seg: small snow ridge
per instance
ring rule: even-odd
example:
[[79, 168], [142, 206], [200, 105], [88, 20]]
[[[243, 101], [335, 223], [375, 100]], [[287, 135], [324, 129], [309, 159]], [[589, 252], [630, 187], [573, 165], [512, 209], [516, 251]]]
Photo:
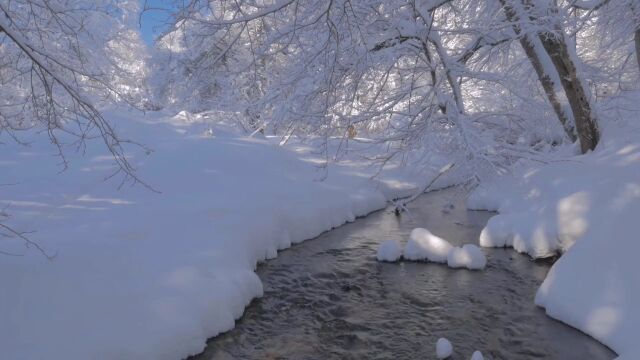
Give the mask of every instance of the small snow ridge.
[[114, 198], [96, 198], [91, 196], [91, 195], [86, 194], [77, 198], [76, 200], [82, 202], [97, 202], [108, 203], [114, 205], [130, 205], [135, 203], [133, 202], [122, 199]]
[[512, 246], [513, 242], [513, 235], [509, 229], [509, 225], [504, 216], [493, 216], [487, 223], [485, 227], [481, 232], [479, 240], [481, 247], [501, 247]]
[[399, 260], [402, 255], [402, 250], [401, 245], [398, 241], [394, 240], [386, 240], [379, 245], [377, 253], [377, 257], [378, 261], [382, 261], [393, 262]]
[[443, 263], [447, 263], [447, 256], [452, 247], [450, 243], [443, 239], [432, 234], [429, 230], [422, 228], [416, 228], [411, 233], [410, 238], [404, 250], [404, 257], [408, 260], [426, 260], [434, 262]]
[[440, 338], [437, 340], [436, 347], [436, 355], [438, 359], [445, 359], [450, 357], [453, 351], [453, 347], [450, 341], [445, 338]]
[[447, 263], [450, 268], [460, 268], [465, 267], [471, 270], [481, 270], [485, 268], [487, 261], [485, 256], [477, 245], [467, 244], [462, 247], [453, 247], [449, 252], [447, 258]]
[[410, 238], [403, 251], [400, 243], [394, 240], [388, 240], [381, 243], [378, 248], [377, 255], [378, 261], [384, 261], [393, 262], [398, 261], [402, 256], [405, 260], [414, 261], [428, 261], [440, 263], [445, 263], [452, 268], [466, 268], [470, 270], [481, 270], [485, 268], [487, 261], [485, 256], [478, 246], [471, 244], [467, 244], [462, 247], [454, 247], [448, 241], [433, 234], [428, 230], [424, 228], [414, 228], [410, 235]]

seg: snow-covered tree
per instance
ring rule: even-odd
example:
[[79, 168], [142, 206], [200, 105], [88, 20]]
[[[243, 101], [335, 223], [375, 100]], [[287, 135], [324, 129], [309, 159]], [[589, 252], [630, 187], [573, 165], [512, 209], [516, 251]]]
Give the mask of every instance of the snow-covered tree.
[[[519, 156], [535, 156], [535, 152], [565, 141], [578, 141], [583, 153], [596, 147], [599, 137], [597, 122], [599, 90], [606, 82], [609, 89], [615, 75], [628, 82], [630, 71], [621, 54], [633, 46], [633, 37], [639, 26], [633, 0], [610, 1], [544, 0], [364, 0], [360, 1], [274, 0], [203, 1], [191, 0], [176, 12], [176, 28], [164, 37], [180, 33], [184, 39], [205, 38], [208, 43], [191, 41], [185, 48], [191, 60], [175, 68], [198, 74], [194, 83], [221, 84], [217, 93], [201, 92], [203, 108], [217, 107], [206, 102], [224, 100], [225, 105], [242, 103], [249, 117], [259, 117], [264, 127], [287, 138], [293, 134], [348, 137], [354, 130], [389, 143], [392, 155], [411, 149], [445, 149], [466, 161], [507, 167]], [[595, 35], [609, 37], [608, 41], [594, 42]], [[613, 48], [616, 58], [605, 59], [606, 53]], [[223, 92], [236, 94], [231, 97], [221, 96]], [[626, 32], [623, 38], [613, 34]]]
[[104, 118], [99, 109], [101, 103], [105, 101], [122, 101], [138, 106], [145, 98], [143, 87], [144, 65], [140, 60], [140, 50], [136, 47], [141, 44], [138, 34], [131, 29], [131, 13], [136, 7], [135, 2], [128, 1], [44, 0], [12, 0], [0, 2], [0, 132], [20, 141], [20, 131], [33, 128], [37, 130], [44, 129], [64, 160], [64, 148], [66, 144], [83, 145], [89, 137], [100, 136], [126, 178], [138, 180], [131, 165], [126, 159], [123, 146], [127, 141], [119, 137], [110, 123]]
[[[32, 129], [38, 132], [45, 132], [56, 147], [65, 167], [67, 166], [66, 147], [83, 148], [87, 139], [100, 138], [117, 164], [116, 174], [123, 174], [122, 181], [144, 182], [140, 180], [125, 155], [126, 144], [134, 144], [119, 136], [101, 112], [102, 105], [109, 102], [124, 102], [137, 107], [144, 107], [147, 97], [145, 83], [145, 59], [141, 39], [134, 27], [137, 11], [137, 2], [122, 0], [111, 1], [103, 0], [0, 0], [0, 135], [22, 143], [22, 132]], [[37, 248], [46, 256], [50, 256], [24, 233], [7, 225], [8, 213], [0, 211], [0, 237], [20, 238], [29, 246]]]
[[578, 69], [580, 60], [578, 58], [570, 39], [565, 32], [562, 10], [555, 0], [500, 0], [507, 18], [513, 25], [514, 30], [520, 39], [521, 44], [533, 66], [545, 91], [545, 92], [568, 136], [575, 140], [574, 127], [583, 152], [594, 149], [599, 139], [596, 119], [588, 90]]

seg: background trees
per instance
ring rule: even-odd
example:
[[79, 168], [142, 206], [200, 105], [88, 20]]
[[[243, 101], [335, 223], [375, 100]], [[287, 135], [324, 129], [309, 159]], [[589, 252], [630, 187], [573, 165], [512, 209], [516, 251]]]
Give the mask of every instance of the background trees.
[[490, 162], [494, 166], [507, 166], [514, 158], [552, 147], [557, 143], [578, 140], [582, 152], [594, 149], [598, 141], [599, 97], [607, 87], [609, 97], [630, 89], [638, 71], [629, 67], [634, 35], [638, 28], [638, 17], [632, 1], [499, 0], [487, 1], [469, 0], [359, 1], [337, 0], [209, 1], [191, 0], [176, 13], [176, 29], [164, 36], [205, 37], [210, 45], [189, 47], [192, 60], [181, 67], [196, 72], [213, 81], [222, 81], [229, 72], [235, 75], [229, 80], [235, 95], [223, 98], [270, 131], [284, 136], [309, 134], [346, 137], [351, 128], [388, 143], [396, 150], [435, 147], [454, 149], [463, 158]]
[[211, 110], [233, 116], [249, 132], [264, 130], [287, 138], [294, 135], [350, 138], [356, 133], [389, 143], [390, 152], [384, 160], [410, 150], [445, 151], [465, 162], [489, 164], [491, 168], [505, 169], [518, 158], [553, 149], [557, 143], [579, 141], [582, 153], [596, 147], [598, 141], [602, 102], [635, 88], [639, 71], [634, 40], [640, 30], [639, 10], [633, 0], [610, 1], [560, 0], [361, 0], [298, 0], [178, 1], [173, 8], [174, 26], [157, 41], [154, 56], [149, 60], [134, 30], [138, 6], [130, 1], [20, 0], [2, 3], [0, 17], [3, 62], [0, 66], [3, 131], [16, 137], [19, 130], [42, 125], [55, 144], [80, 143], [92, 135], [100, 135], [125, 174], [134, 175], [123, 154], [123, 142], [100, 114], [99, 103], [108, 98], [143, 107], [148, 102], [144, 80], [148, 73], [144, 64], [150, 62], [154, 71], [152, 86], [158, 103], [197, 112]]

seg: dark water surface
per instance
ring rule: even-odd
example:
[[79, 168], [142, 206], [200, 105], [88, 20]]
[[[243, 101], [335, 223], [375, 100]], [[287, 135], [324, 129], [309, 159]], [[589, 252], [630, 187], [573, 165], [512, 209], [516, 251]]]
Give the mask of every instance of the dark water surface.
[[533, 302], [536, 290], [550, 268], [550, 264], [530, 261], [528, 257], [507, 249], [482, 249], [489, 259], [485, 271], [452, 270], [445, 265], [413, 262], [381, 263], [374, 259], [378, 244], [385, 239], [398, 239], [404, 243], [413, 227], [425, 227], [454, 244], [478, 243], [479, 233], [492, 213], [466, 211], [458, 189], [451, 188], [424, 195], [408, 205], [411, 215], [396, 216], [388, 210], [377, 212], [280, 253], [277, 258], [259, 266], [257, 272], [264, 284], [264, 298], [254, 300], [233, 330], [209, 341], [206, 351], [190, 360], [229, 359], [435, 359], [435, 342], [440, 337], [447, 337], [454, 345], [453, 359], [470, 359], [473, 350], [481, 350], [487, 359], [613, 359], [615, 354], [588, 336], [546, 316]]

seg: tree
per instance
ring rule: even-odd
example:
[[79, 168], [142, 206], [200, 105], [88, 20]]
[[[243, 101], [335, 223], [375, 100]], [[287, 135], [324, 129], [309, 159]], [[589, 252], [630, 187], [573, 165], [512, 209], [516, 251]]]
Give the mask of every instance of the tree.
[[64, 147], [68, 144], [83, 146], [86, 140], [97, 134], [113, 157], [125, 179], [140, 181], [124, 154], [124, 145], [132, 142], [119, 137], [112, 126], [102, 115], [95, 99], [112, 99], [136, 105], [141, 101], [140, 64], [127, 63], [121, 50], [125, 43], [136, 39], [123, 22], [125, 15], [131, 11], [128, 2], [69, 0], [16, 0], [0, 3], [0, 84], [0, 133], [6, 134], [19, 141], [19, 131], [43, 127], [52, 143], [56, 145], [65, 165]]
[[[188, 48], [193, 57], [208, 59], [207, 68], [190, 62], [200, 74], [211, 74], [211, 81], [219, 81], [232, 67], [235, 88], [246, 95], [243, 106], [259, 114], [264, 126], [286, 139], [295, 134], [326, 137], [340, 136], [349, 141], [348, 134], [353, 130], [389, 144], [391, 156], [413, 149], [445, 151], [465, 159], [487, 163], [494, 168], [503, 169], [522, 156], [530, 157], [563, 141], [579, 141], [582, 152], [595, 149], [600, 136], [597, 123], [601, 88], [630, 83], [623, 51], [631, 44], [626, 40], [592, 41], [599, 36], [615, 34], [629, 28], [607, 20], [631, 18], [618, 10], [633, 7], [634, 0], [622, 0], [626, 5], [608, 1], [550, 0], [415, 0], [411, 1], [387, 0], [332, 0], [212, 1], [192, 0], [176, 12], [176, 23], [188, 34], [212, 34], [217, 53], [198, 46]], [[604, 54], [613, 48], [617, 56], [608, 58]]]
[[621, 0], [613, 1], [609, 0], [587, 1], [574, 1], [571, 5], [576, 11], [584, 13], [587, 18], [595, 16], [608, 32], [625, 39], [629, 33], [633, 33], [635, 48], [635, 54], [638, 65], [638, 70], [640, 70], [640, 6], [635, 0]]
[[[140, 38], [130, 25], [136, 7], [133, 2], [121, 1], [51, 0], [13, 0], [0, 2], [0, 133], [21, 143], [21, 133], [29, 130], [44, 131], [56, 147], [66, 169], [65, 147], [84, 147], [87, 139], [99, 137], [117, 164], [116, 174], [123, 175], [122, 180], [147, 185], [139, 179], [125, 155], [125, 146], [134, 142], [121, 138], [99, 110], [101, 104], [113, 101], [124, 102], [134, 106], [143, 106], [146, 97], [144, 86], [144, 62], [140, 60]], [[35, 247], [47, 257], [51, 256], [28, 238], [27, 233], [13, 229], [6, 223], [9, 216], [3, 209], [0, 213], [0, 237], [21, 238], [27, 246]]]
[[[594, 149], [599, 139], [597, 123], [587, 90], [576, 68], [577, 55], [571, 51], [561, 22], [560, 11], [554, 0], [531, 1], [527, 0], [501, 0], [507, 19], [513, 24], [514, 30], [520, 37], [520, 41], [536, 72], [555, 111], [567, 134], [571, 139], [575, 139], [574, 130], [574, 124], [580, 144], [583, 153]], [[529, 22], [534, 25], [528, 27]]]

